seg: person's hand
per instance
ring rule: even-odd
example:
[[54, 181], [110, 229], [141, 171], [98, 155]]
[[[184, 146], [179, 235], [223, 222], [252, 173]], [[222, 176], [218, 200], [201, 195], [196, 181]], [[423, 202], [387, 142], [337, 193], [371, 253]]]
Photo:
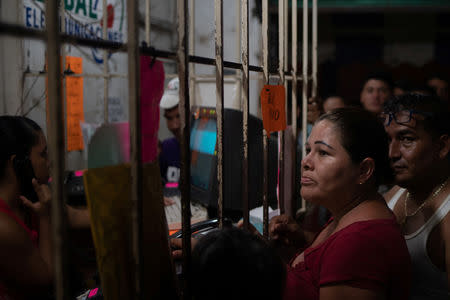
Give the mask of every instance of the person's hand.
[[169, 206], [175, 204], [175, 201], [169, 198], [164, 196], [163, 198], [164, 202], [164, 206]]
[[280, 215], [272, 218], [269, 225], [269, 236], [271, 240], [277, 241], [288, 246], [294, 246], [298, 245], [304, 241], [304, 236], [302, 231], [299, 226], [293, 218], [287, 215]]
[[[258, 230], [250, 223], [249, 222], [248, 231], [258, 236], [262, 237], [262, 236]], [[242, 218], [241, 221], [240, 219], [236, 225], [237, 228], [244, 229], [244, 223]]]
[[23, 205], [29, 209], [34, 213], [40, 217], [46, 217], [50, 216], [51, 192], [49, 186], [45, 184], [39, 184], [35, 178], [32, 178], [32, 184], [34, 189], [37, 195], [39, 201], [34, 203], [25, 197], [24, 196], [20, 196]]
[[[172, 258], [175, 259], [181, 259], [182, 257], [182, 238], [173, 238], [169, 240], [170, 247], [172, 248]], [[191, 238], [191, 250], [193, 250], [198, 241], [197, 239], [193, 238]]]

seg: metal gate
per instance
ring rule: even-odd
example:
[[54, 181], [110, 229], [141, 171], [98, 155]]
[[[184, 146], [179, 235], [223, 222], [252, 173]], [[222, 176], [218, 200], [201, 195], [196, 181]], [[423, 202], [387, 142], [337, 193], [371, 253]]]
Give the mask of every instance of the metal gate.
[[[269, 74], [268, 61], [268, 17], [269, 13], [268, 0], [262, 0], [262, 25], [263, 57], [262, 66], [249, 65], [249, 0], [241, 0], [241, 36], [240, 63], [225, 61], [223, 47], [223, 0], [215, 0], [215, 59], [191, 55], [194, 32], [188, 32], [189, 22], [189, 9], [193, 7], [193, 0], [177, 0], [178, 48], [177, 53], [139, 46], [138, 21], [138, 1], [127, 0], [127, 9], [128, 39], [127, 43], [117, 43], [106, 40], [106, 25], [103, 30], [103, 40], [94, 40], [72, 36], [60, 31], [59, 16], [64, 7], [64, 1], [46, 1], [46, 31], [39, 31], [13, 24], [0, 22], [0, 34], [29, 39], [39, 39], [47, 42], [49, 115], [50, 125], [48, 131], [50, 155], [50, 160], [53, 166], [52, 173], [52, 214], [54, 249], [56, 271], [55, 282], [57, 299], [68, 299], [66, 283], [67, 273], [64, 267], [66, 238], [64, 234], [63, 205], [58, 199], [63, 199], [63, 174], [65, 166], [64, 107], [62, 100], [61, 85], [62, 80], [60, 60], [62, 45], [71, 44], [104, 49], [104, 72], [107, 73], [107, 51], [128, 52], [128, 74], [132, 193], [133, 250], [136, 281], [134, 299], [141, 299], [142, 284], [139, 264], [142, 260], [142, 255], [140, 242], [142, 233], [142, 183], [141, 138], [139, 103], [139, 55], [144, 54], [176, 61], [180, 80], [180, 104], [182, 135], [181, 187], [182, 195], [182, 228], [185, 233], [183, 237], [184, 271], [187, 276], [187, 283], [184, 294], [189, 298], [190, 250], [190, 148], [190, 90], [195, 79], [195, 75], [190, 68], [190, 63], [216, 66], [216, 90], [218, 181], [219, 192], [218, 201], [219, 225], [223, 225], [223, 156], [226, 155], [223, 150], [224, 68], [239, 70], [241, 74], [241, 88], [243, 123], [242, 191], [244, 228], [249, 226], [248, 133], [249, 107], [249, 71], [257, 72], [264, 84], [269, 83], [269, 77], [277, 77], [280, 83], [287, 87], [287, 82], [291, 81], [293, 139], [297, 137], [297, 109], [296, 105], [300, 82], [302, 94], [303, 146], [306, 141], [306, 121], [308, 89], [311, 85], [311, 96], [316, 96], [317, 84], [317, 0], [312, 0], [312, 66], [309, 74], [308, 62], [309, 58], [308, 24], [308, 0], [303, 0], [302, 73], [297, 70], [298, 42], [297, 1], [292, 1], [289, 9], [288, 0], [278, 0], [279, 60], [278, 73]], [[150, 46], [150, 0], [145, 0], [145, 40]], [[268, 211], [267, 188], [263, 192], [264, 236], [268, 236]], [[268, 138], [267, 133], [263, 130], [264, 167], [264, 182], [267, 183]], [[288, 58], [288, 22], [291, 15], [291, 64]], [[280, 168], [283, 168], [284, 139], [285, 133], [281, 132]], [[108, 81], [105, 76], [105, 115], [107, 120]], [[284, 195], [280, 188], [279, 202], [284, 202]], [[103, 23], [107, 22], [107, 13], [103, 14]], [[103, 0], [104, 8], [108, 1]], [[284, 180], [281, 175], [280, 186]]]

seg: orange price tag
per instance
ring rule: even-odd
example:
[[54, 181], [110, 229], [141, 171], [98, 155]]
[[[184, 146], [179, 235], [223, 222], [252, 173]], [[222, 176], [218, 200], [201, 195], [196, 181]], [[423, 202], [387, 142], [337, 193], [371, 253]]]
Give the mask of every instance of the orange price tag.
[[268, 134], [271, 132], [284, 130], [286, 127], [285, 97], [285, 89], [284, 85], [264, 85], [264, 86], [260, 93], [263, 123], [264, 128]]

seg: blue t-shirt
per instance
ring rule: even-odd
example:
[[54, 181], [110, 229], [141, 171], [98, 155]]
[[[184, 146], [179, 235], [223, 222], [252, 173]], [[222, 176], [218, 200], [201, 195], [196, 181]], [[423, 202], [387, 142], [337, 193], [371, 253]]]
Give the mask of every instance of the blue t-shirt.
[[177, 139], [175, 137], [169, 138], [163, 141], [161, 147], [161, 152], [159, 158], [160, 169], [162, 178], [164, 183], [173, 182], [178, 183], [180, 178], [180, 145]]

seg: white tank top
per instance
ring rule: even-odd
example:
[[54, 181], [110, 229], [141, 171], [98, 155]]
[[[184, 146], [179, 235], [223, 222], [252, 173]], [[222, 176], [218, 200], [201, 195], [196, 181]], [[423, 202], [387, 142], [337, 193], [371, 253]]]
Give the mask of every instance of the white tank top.
[[[448, 195], [436, 212], [432, 215], [426, 223], [415, 232], [411, 234], [405, 235], [406, 241], [411, 258], [413, 273], [411, 294], [410, 299], [419, 300], [446, 300], [450, 299], [450, 293], [448, 289], [447, 274], [438, 269], [432, 262], [427, 253], [427, 241], [430, 233], [434, 227], [440, 223], [450, 210], [450, 195]], [[402, 188], [394, 195], [388, 205], [392, 211], [398, 200], [406, 190]]]

